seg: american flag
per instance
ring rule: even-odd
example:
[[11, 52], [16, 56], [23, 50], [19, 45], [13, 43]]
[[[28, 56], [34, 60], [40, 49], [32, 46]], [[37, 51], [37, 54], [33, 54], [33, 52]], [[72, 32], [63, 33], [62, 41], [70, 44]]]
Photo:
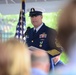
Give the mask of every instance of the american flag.
[[18, 24], [17, 24], [15, 37], [19, 39], [24, 41], [25, 39], [24, 35], [26, 28], [25, 29], [26, 24], [25, 13], [25, 0], [22, 0], [22, 9], [20, 11]]

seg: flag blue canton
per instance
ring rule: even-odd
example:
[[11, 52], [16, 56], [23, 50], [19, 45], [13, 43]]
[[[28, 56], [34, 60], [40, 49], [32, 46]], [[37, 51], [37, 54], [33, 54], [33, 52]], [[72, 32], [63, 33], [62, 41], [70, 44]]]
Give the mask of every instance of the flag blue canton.
[[25, 2], [23, 0], [22, 4], [22, 8], [19, 15], [19, 20], [16, 28], [16, 32], [15, 37], [21, 40], [25, 40], [25, 38], [24, 34], [26, 29], [25, 28], [26, 24], [25, 15]]

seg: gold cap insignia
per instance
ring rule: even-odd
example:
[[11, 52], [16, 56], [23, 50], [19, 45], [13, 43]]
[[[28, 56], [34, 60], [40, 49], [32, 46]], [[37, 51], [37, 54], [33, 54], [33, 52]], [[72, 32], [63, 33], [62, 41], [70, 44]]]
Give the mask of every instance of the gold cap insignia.
[[36, 10], [33, 8], [31, 8], [31, 12], [34, 12]]

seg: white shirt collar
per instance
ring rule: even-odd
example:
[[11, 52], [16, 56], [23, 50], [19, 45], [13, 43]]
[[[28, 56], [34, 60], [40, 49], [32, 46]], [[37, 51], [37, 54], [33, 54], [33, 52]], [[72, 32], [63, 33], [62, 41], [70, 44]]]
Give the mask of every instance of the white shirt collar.
[[61, 60], [59, 60], [53, 64], [55, 64], [55, 65]]
[[38, 32], [38, 30], [42, 27], [43, 23], [39, 26], [40, 27], [34, 28], [34, 31], [36, 29], [36, 32]]

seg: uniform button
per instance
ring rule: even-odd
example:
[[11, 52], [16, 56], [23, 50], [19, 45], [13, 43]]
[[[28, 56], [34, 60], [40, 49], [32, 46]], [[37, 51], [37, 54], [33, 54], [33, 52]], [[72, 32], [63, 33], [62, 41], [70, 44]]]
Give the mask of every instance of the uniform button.
[[39, 45], [39, 47], [42, 47], [42, 45]]
[[33, 43], [35, 41], [32, 40], [31, 42]]

